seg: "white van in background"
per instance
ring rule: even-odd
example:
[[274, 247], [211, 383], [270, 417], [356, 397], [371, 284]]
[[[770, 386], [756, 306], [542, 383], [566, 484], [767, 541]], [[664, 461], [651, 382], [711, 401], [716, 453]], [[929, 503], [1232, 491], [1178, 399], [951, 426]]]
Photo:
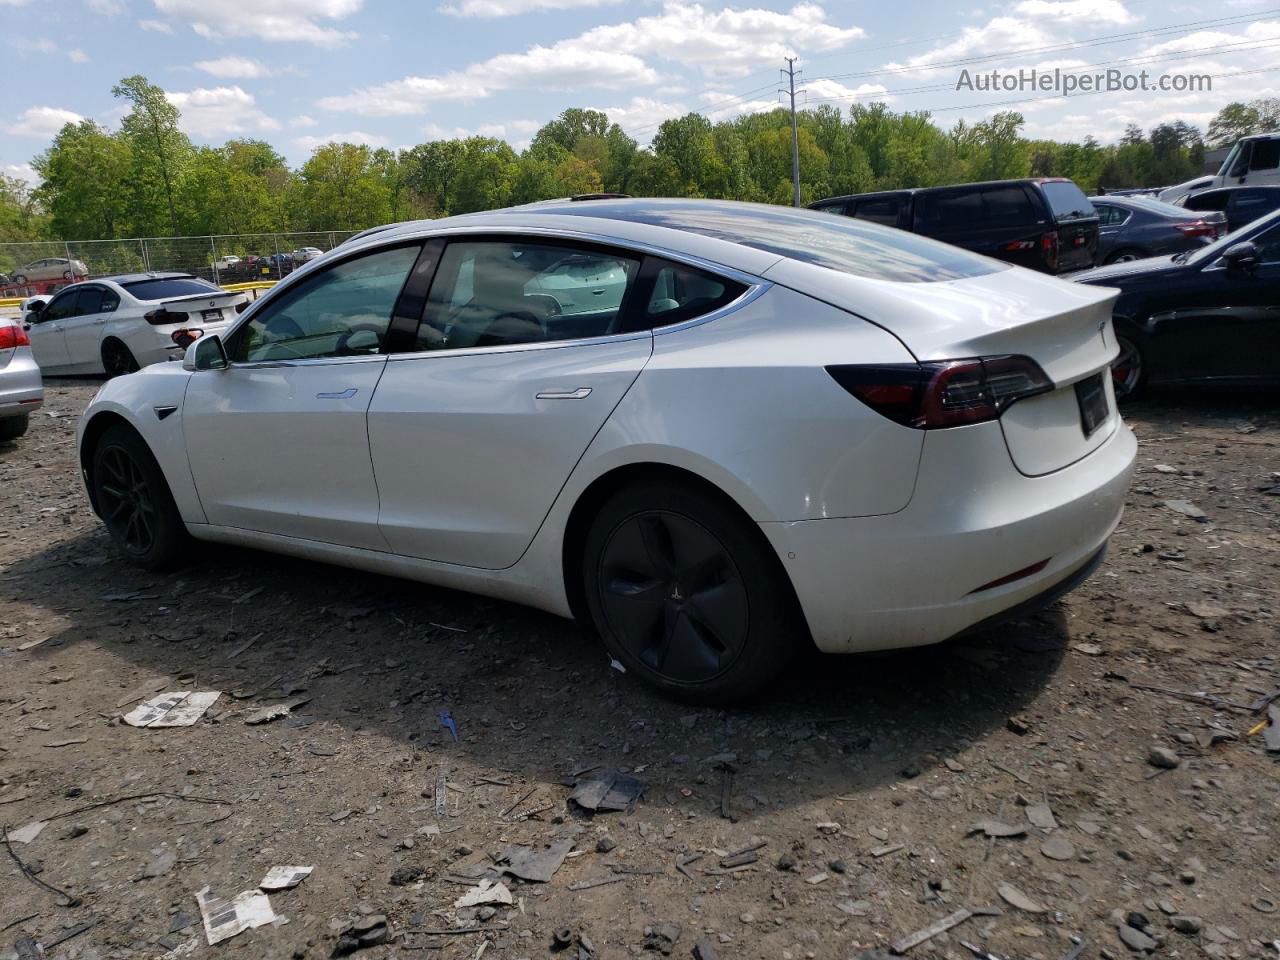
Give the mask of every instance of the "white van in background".
[[1159, 200], [1169, 203], [1177, 203], [1187, 196], [1218, 187], [1241, 185], [1280, 185], [1280, 132], [1246, 137], [1236, 143], [1215, 176], [1196, 178], [1181, 184], [1165, 188], [1157, 195]]

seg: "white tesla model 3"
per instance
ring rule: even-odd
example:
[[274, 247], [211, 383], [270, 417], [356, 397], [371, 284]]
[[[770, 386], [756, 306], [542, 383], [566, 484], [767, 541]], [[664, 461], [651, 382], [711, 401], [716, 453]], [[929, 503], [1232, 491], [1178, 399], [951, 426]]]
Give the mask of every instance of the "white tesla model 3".
[[1117, 351], [1110, 321], [1114, 291], [1064, 282], [894, 229], [812, 211], [715, 201], [598, 199], [554, 202], [373, 231], [294, 272], [220, 337], [204, 336], [179, 363], [159, 364], [105, 384], [79, 425], [80, 460], [93, 506], [124, 553], [148, 567], [180, 561], [189, 537], [272, 550], [490, 595], [590, 620], [625, 667], [670, 693], [707, 702], [740, 698], [764, 686], [803, 643], [842, 653], [931, 643], [1063, 594], [1096, 568], [1121, 512], [1137, 444], [1116, 410], [1107, 366]]

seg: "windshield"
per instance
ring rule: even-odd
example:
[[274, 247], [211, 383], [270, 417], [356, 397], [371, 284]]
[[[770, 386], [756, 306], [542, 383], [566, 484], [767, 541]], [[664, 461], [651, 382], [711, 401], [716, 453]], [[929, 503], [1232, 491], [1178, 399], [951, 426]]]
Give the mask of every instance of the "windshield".
[[1176, 259], [1185, 256], [1181, 254], [1175, 257], [1176, 262], [1185, 262], [1193, 265], [1212, 261], [1221, 255], [1230, 246], [1270, 227], [1280, 220], [1280, 209], [1263, 217], [1259, 218], [1228, 234], [1211, 244], [1201, 248], [1183, 260]]

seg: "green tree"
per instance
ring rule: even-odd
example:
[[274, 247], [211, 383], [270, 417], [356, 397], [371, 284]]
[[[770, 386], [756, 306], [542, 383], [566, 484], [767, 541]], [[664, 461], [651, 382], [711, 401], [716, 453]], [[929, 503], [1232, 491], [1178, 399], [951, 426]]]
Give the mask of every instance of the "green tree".
[[519, 167], [519, 160], [511, 146], [501, 139], [482, 137], [471, 137], [462, 141], [462, 157], [456, 184], [456, 210], [449, 211], [460, 213], [488, 210], [509, 205]]
[[428, 208], [444, 216], [454, 212], [454, 201], [456, 185], [464, 159], [465, 150], [461, 140], [438, 140], [418, 145], [405, 152], [401, 159], [407, 185], [419, 196]]
[[121, 120], [121, 135], [131, 150], [131, 173], [130, 184], [136, 221], [145, 232], [162, 232], [162, 224], [166, 223], [170, 233], [178, 233], [178, 196], [182, 178], [193, 153], [192, 144], [179, 128], [180, 111], [166, 97], [164, 91], [139, 74], [124, 78], [112, 88], [113, 97], [128, 100], [133, 109]]
[[305, 230], [357, 230], [391, 221], [391, 191], [382, 176], [373, 152], [368, 146], [348, 143], [329, 143], [315, 149], [301, 169], [292, 191], [291, 202], [295, 226]]
[[132, 158], [127, 144], [89, 119], [64, 126], [47, 149], [33, 160], [32, 165], [43, 181], [34, 195], [49, 214], [51, 233], [63, 239], [108, 239], [124, 236], [134, 218], [131, 213], [131, 194], [127, 187]]

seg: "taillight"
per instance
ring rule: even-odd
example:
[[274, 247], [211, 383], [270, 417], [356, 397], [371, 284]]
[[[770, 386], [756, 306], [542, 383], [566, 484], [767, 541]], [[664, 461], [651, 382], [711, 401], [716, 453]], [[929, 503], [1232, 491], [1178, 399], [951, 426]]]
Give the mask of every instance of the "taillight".
[[29, 338], [24, 328], [20, 325], [6, 325], [0, 327], [0, 349], [10, 349], [29, 345]]
[[163, 308], [159, 308], [148, 312], [143, 316], [148, 324], [157, 326], [185, 322], [187, 318], [186, 313], [178, 313], [170, 312]]
[[1200, 236], [1211, 237], [1216, 237], [1217, 231], [1214, 226], [1202, 220], [1197, 221], [1175, 224], [1175, 228], [1185, 236], [1194, 237]]
[[1056, 269], [1058, 265], [1059, 248], [1060, 246], [1059, 235], [1057, 231], [1050, 231], [1041, 235], [1041, 251], [1046, 265], [1051, 269]]
[[184, 349], [196, 340], [204, 335], [204, 330], [199, 328], [182, 328], [171, 333], [171, 340], [178, 346]]
[[1001, 356], [914, 364], [868, 365], [838, 365], [825, 367], [829, 374], [852, 395], [890, 420], [915, 429], [933, 429], [995, 420], [1015, 401], [1053, 390], [1054, 385], [1037, 363], [1024, 355]]

